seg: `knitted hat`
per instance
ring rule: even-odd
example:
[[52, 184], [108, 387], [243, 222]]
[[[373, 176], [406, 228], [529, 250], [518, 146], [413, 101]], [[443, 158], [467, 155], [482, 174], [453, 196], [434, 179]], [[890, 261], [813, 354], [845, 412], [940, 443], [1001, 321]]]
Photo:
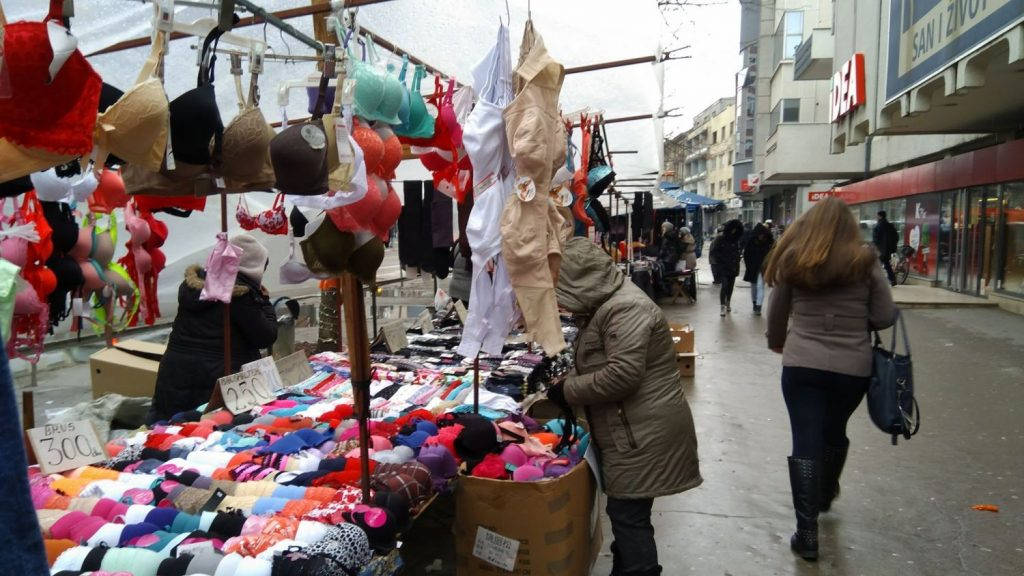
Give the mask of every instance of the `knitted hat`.
[[268, 262], [268, 250], [263, 246], [252, 236], [248, 234], [240, 234], [230, 238], [229, 242], [234, 246], [240, 249], [242, 253], [238, 266], [238, 273], [243, 274], [258, 283], [262, 283], [262, 278]]

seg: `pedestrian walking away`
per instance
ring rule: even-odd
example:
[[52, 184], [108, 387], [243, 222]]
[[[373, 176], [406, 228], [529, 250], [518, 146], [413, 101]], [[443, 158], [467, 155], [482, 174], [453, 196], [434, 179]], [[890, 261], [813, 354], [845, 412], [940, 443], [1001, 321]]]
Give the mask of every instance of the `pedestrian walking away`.
[[723, 226], [723, 232], [712, 242], [709, 252], [709, 258], [713, 275], [721, 282], [720, 295], [720, 315], [724, 316], [731, 311], [731, 298], [735, 284], [735, 280], [739, 273], [742, 249], [740, 245], [744, 232], [741, 220], [735, 219], [726, 222]]
[[891, 286], [896, 286], [896, 278], [891, 263], [892, 255], [897, 251], [898, 237], [898, 233], [895, 227], [887, 218], [887, 214], [884, 210], [877, 213], [877, 222], [872, 234], [874, 244], [876, 248], [883, 267], [886, 273]]
[[573, 314], [581, 328], [575, 344], [575, 369], [564, 381], [551, 387], [548, 395], [559, 406], [565, 402], [585, 409], [597, 451], [612, 531], [613, 576], [654, 576], [661, 574], [651, 513], [654, 498], [679, 493], [701, 485], [694, 421], [683, 392], [670, 331], [662, 309], [626, 278], [600, 246], [583, 237], [570, 238], [564, 250], [557, 288], [558, 304]]
[[791, 489], [797, 529], [791, 538], [791, 549], [807, 561], [818, 558], [818, 514], [829, 509], [839, 490], [839, 481], [848, 451], [847, 422], [866, 393], [872, 369], [870, 331], [885, 329], [893, 324], [895, 312], [891, 291], [881, 273], [874, 248], [861, 242], [857, 223], [847, 205], [839, 199], [829, 198], [818, 203], [793, 223], [769, 256], [764, 275], [766, 283], [773, 288], [767, 304], [767, 337], [769, 349], [782, 355], [782, 391], [789, 415], [792, 437], [792, 451], [788, 460]]
[[747, 241], [743, 251], [743, 258], [745, 270], [744, 275], [744, 281], [751, 283], [751, 295], [754, 315], [761, 315], [765, 289], [763, 270], [764, 262], [774, 245], [775, 241], [767, 227], [759, 222], [748, 234]]

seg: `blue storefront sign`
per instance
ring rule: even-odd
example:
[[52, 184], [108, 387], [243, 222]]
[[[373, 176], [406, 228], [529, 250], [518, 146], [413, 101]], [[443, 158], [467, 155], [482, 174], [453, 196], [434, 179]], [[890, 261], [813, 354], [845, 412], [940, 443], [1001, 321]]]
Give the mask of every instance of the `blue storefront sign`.
[[889, 38], [888, 73], [886, 85], [886, 101], [891, 101], [923, 81], [939, 73], [952, 63], [999, 34], [1024, 20], [1024, 0], [891, 0]]

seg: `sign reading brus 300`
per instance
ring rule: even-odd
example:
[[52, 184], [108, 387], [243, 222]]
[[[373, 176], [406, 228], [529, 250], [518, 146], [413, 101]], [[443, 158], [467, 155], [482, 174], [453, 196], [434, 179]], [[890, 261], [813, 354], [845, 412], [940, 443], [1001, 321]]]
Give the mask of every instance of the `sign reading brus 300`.
[[886, 100], [891, 101], [919, 83], [937, 74], [963, 56], [1024, 19], [1024, 0], [890, 0], [888, 72], [886, 86]]

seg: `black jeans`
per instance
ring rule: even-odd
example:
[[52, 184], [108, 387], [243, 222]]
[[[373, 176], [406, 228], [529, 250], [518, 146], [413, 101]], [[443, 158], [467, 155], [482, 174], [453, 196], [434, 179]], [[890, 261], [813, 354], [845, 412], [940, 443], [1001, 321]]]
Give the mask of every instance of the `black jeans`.
[[883, 255], [879, 256], [882, 264], [888, 278], [890, 284], [895, 286], [896, 282], [895, 274], [892, 268], [891, 261], [891, 255]]
[[618, 558], [616, 575], [647, 574], [657, 574], [660, 569], [657, 557], [657, 549], [654, 536], [654, 529], [651, 523], [652, 498], [640, 499], [619, 499], [608, 496], [606, 510], [610, 520], [614, 540], [612, 544], [613, 552]]
[[734, 287], [735, 286], [736, 276], [725, 274], [727, 275], [720, 276], [721, 285], [720, 292], [720, 301], [721, 305], [729, 306]]
[[870, 378], [853, 376], [809, 368], [793, 367], [782, 367], [782, 388], [790, 419], [792, 434], [792, 457], [816, 459], [821, 457], [823, 446], [846, 447], [849, 443], [846, 433], [846, 426], [850, 417], [865, 396]]

